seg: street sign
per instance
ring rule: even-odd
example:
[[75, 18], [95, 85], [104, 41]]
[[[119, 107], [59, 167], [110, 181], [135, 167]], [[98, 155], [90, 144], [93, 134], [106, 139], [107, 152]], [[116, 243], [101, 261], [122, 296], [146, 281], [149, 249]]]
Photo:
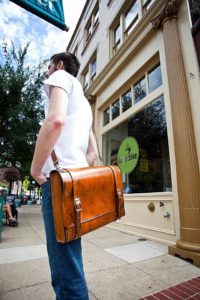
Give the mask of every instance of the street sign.
[[54, 25], [60, 29], [68, 31], [68, 26], [66, 26], [64, 18], [63, 7], [62, 0], [9, 0], [11, 1], [34, 14]]

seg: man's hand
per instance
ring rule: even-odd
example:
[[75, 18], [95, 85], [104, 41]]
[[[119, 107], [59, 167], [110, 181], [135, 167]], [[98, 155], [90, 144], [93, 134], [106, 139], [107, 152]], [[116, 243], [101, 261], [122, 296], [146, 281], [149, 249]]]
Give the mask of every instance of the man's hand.
[[33, 169], [35, 168], [32, 166], [31, 167], [31, 173], [32, 177], [36, 180], [39, 185], [41, 185], [47, 181], [47, 179], [43, 173], [41, 172], [43, 171], [38, 171]]

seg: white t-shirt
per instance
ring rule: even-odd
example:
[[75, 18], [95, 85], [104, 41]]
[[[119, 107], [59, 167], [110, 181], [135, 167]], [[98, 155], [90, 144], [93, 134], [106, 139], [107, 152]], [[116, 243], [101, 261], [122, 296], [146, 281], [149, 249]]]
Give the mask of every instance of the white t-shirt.
[[[49, 78], [44, 81], [44, 89], [47, 96], [45, 104], [45, 117], [48, 113], [49, 101], [49, 86], [54, 86], [59, 87], [65, 90], [68, 96], [68, 100], [67, 113], [65, 123], [63, 130], [54, 148], [59, 164], [60, 168], [73, 168], [89, 166], [86, 159], [86, 154], [88, 147], [89, 137], [89, 133], [92, 126], [92, 115], [91, 108], [88, 101], [85, 97], [83, 93], [82, 87], [79, 81], [74, 77], [65, 71], [63, 70], [58, 70], [53, 73]], [[49, 176], [49, 172], [55, 168], [51, 156], [50, 156], [43, 167], [43, 171], [46, 176]]]

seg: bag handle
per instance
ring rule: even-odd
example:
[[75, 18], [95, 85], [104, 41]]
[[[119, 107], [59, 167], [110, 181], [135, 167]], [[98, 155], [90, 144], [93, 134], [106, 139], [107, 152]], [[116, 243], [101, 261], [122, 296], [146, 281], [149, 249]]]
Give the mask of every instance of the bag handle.
[[60, 166], [59, 168], [59, 163], [56, 155], [54, 149], [53, 150], [51, 154], [51, 157], [55, 168], [57, 169], [55, 170], [59, 170]]

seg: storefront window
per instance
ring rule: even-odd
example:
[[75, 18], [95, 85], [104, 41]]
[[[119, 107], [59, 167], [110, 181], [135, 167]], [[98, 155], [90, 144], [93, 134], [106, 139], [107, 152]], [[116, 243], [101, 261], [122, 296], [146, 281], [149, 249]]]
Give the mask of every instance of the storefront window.
[[146, 81], [145, 77], [143, 78], [139, 81], [139, 82], [134, 85], [134, 95], [135, 103], [136, 103], [142, 99], [146, 96]]
[[119, 116], [120, 112], [120, 106], [119, 99], [113, 103], [112, 106], [112, 120], [113, 120], [117, 117]]
[[105, 155], [104, 159], [106, 164], [117, 164], [117, 152], [122, 141], [127, 137], [134, 137], [139, 144], [140, 154], [138, 163], [135, 169], [129, 174], [123, 174], [124, 193], [140, 193], [161, 192], [170, 191], [172, 190], [171, 183], [171, 177], [168, 142], [166, 121], [164, 103], [164, 97], [162, 96], [147, 106], [141, 111], [132, 116], [127, 120], [108, 132], [103, 137], [104, 151]]
[[128, 91], [123, 95], [122, 96], [122, 111], [124, 112], [129, 109], [132, 105], [132, 94], [130, 89], [129, 91]]
[[104, 126], [108, 124], [110, 121], [110, 107], [104, 111], [104, 113], [103, 118], [104, 116], [103, 120], [103, 124]]
[[152, 71], [148, 73], [149, 87], [149, 92], [151, 92], [158, 88], [158, 87], [162, 85], [162, 83], [161, 68], [159, 64], [157, 67], [152, 70]]

